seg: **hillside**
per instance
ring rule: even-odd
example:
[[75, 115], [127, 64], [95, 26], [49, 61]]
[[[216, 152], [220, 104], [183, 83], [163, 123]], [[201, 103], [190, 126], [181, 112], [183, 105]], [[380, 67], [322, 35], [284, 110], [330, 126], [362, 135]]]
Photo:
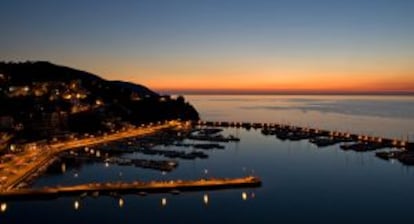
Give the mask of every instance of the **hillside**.
[[46, 62], [36, 62], [10, 63], [0, 62], [0, 122], [0, 129], [8, 131], [12, 131], [25, 136], [36, 137], [47, 136], [70, 132], [88, 132], [109, 130], [122, 125], [147, 123], [170, 119], [197, 120], [199, 116], [196, 110], [182, 97], [174, 99], [169, 96], [162, 96], [141, 85], [120, 81], [109, 81], [90, 73]]

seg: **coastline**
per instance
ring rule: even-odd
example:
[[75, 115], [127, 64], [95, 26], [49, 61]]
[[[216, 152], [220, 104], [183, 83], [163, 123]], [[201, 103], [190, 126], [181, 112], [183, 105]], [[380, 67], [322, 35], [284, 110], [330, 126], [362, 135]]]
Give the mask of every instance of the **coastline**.
[[[36, 155], [25, 156], [27, 155], [20, 155], [21, 158], [15, 158], [15, 160], [23, 160], [27, 157], [31, 157], [26, 159], [36, 158], [35, 161], [30, 161], [27, 166], [23, 167], [18, 170], [14, 171], [12, 175], [7, 178], [6, 182], [1, 185], [0, 191], [9, 191], [17, 187], [27, 178], [34, 174], [42, 167], [46, 164], [58, 154], [65, 151], [75, 148], [103, 143], [117, 140], [130, 137], [146, 135], [159, 131], [163, 129], [170, 128], [180, 127], [180, 123], [175, 121], [171, 121], [167, 123], [146, 128], [137, 128], [104, 136], [99, 136], [91, 138], [76, 140], [65, 142], [54, 143], [54, 144], [45, 146], [40, 149], [36, 149], [36, 151], [32, 152]], [[11, 161], [9, 166], [12, 167], [13, 160]], [[5, 166], [8, 167], [7, 163]]]

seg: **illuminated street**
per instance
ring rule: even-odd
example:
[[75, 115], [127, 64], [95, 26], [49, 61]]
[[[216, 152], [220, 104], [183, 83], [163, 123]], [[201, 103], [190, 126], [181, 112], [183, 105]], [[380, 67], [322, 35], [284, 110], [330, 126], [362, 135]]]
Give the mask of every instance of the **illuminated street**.
[[2, 164], [0, 175], [1, 180], [0, 185], [0, 191], [8, 191], [22, 186], [18, 186], [27, 178], [39, 171], [46, 168], [52, 160], [60, 153], [72, 149], [92, 145], [100, 144], [125, 138], [148, 135], [169, 128], [182, 128], [183, 123], [176, 121], [170, 121], [163, 124], [151, 125], [146, 127], [132, 128], [101, 136], [91, 137], [86, 137], [82, 139], [75, 139], [43, 146], [35, 146], [13, 155], [10, 160]]

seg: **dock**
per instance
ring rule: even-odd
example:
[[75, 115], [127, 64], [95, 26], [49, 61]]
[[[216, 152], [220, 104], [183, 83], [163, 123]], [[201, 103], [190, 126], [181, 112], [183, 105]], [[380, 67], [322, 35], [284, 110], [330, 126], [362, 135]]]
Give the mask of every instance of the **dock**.
[[33, 199], [42, 199], [55, 198], [63, 196], [69, 196], [73, 195], [78, 196], [84, 194], [90, 195], [97, 194], [110, 195], [114, 193], [144, 194], [149, 193], [166, 193], [192, 191], [217, 190], [221, 189], [248, 188], [253, 188], [260, 187], [262, 183], [260, 178], [253, 176], [245, 176], [247, 177], [235, 178], [214, 178], [194, 180], [181, 180], [159, 181], [142, 182], [136, 181], [129, 183], [119, 182], [97, 183], [93, 183], [78, 185], [68, 186], [46, 187], [38, 189], [14, 189], [7, 191], [0, 192], [0, 200], [4, 200]]
[[[317, 137], [327, 137], [333, 139], [333, 142], [342, 142], [351, 141], [370, 144], [375, 144], [375, 147], [380, 148], [396, 148], [405, 150], [414, 151], [414, 142], [410, 142], [400, 139], [393, 139], [376, 136], [361, 135], [344, 132], [326, 130], [315, 128], [308, 128], [296, 126], [274, 123], [263, 123], [220, 121], [198, 121], [193, 123], [193, 125], [197, 125], [203, 127], [226, 127], [250, 129], [262, 129], [262, 133], [267, 134], [273, 134], [282, 140], [292, 140], [292, 141], [305, 139], [309, 139]], [[329, 144], [324, 140], [315, 139], [317, 142], [323, 144]]]

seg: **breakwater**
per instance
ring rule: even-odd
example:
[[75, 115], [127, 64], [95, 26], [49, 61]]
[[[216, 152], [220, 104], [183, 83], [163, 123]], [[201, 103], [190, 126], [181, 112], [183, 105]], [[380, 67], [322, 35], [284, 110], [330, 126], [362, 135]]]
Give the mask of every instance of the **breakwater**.
[[[396, 148], [406, 150], [414, 150], [414, 142], [409, 142], [402, 139], [393, 139], [375, 136], [362, 135], [344, 132], [324, 130], [323, 129], [302, 127], [275, 123], [262, 123], [242, 122], [220, 121], [198, 121], [193, 123], [193, 125], [198, 125], [202, 127], [228, 127], [250, 129], [262, 129], [262, 133], [267, 134], [274, 134], [283, 140], [283, 139], [290, 140], [297, 140], [315, 138], [315, 142], [323, 144], [327, 141], [323, 140], [318, 140], [318, 137], [326, 137], [338, 142], [345, 142], [350, 141], [362, 143], [366, 143], [367, 146], [375, 144], [375, 148]], [[354, 145], [353, 147], [357, 149], [361, 147], [361, 145]]]
[[139, 194], [154, 193], [172, 193], [182, 191], [194, 191], [213, 190], [235, 188], [249, 188], [260, 187], [262, 183], [260, 178], [253, 176], [245, 176], [247, 177], [235, 178], [216, 178], [193, 180], [181, 180], [159, 181], [142, 182], [136, 181], [129, 183], [120, 182], [98, 183], [93, 183], [70, 186], [46, 187], [38, 189], [13, 189], [8, 191], [0, 192], [0, 200], [26, 199], [53, 198], [64, 196], [87, 194], [106, 194], [110, 195], [114, 193], [135, 193]]

